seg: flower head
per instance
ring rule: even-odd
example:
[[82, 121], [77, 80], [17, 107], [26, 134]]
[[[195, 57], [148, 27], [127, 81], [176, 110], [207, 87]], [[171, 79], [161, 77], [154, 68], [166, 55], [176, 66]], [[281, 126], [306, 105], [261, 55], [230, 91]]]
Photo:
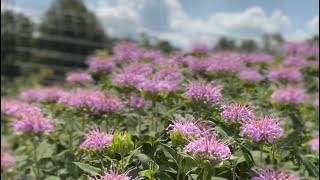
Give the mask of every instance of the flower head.
[[278, 103], [282, 102], [286, 103], [297, 104], [304, 103], [302, 102], [306, 101], [307, 97], [304, 92], [304, 91], [296, 87], [290, 86], [286, 86], [288, 87], [283, 87], [276, 90], [275, 90], [271, 96], [271, 98], [274, 102]]
[[311, 150], [315, 151], [315, 152], [319, 153], [319, 132], [317, 132], [314, 138], [309, 141], [308, 144], [310, 146]]
[[182, 134], [186, 137], [190, 136], [195, 137], [201, 136], [202, 132], [196, 121], [194, 121], [194, 119], [189, 118], [185, 118], [181, 117], [174, 120], [173, 123], [168, 126], [168, 133], [171, 133], [178, 132]]
[[100, 150], [108, 148], [112, 139], [112, 134], [104, 133], [102, 132], [97, 128], [89, 132], [84, 136], [86, 136], [85, 140], [81, 143], [80, 147], [86, 149]]
[[22, 102], [17, 101], [15, 100], [11, 100], [1, 99], [1, 113], [3, 113], [7, 115], [18, 117], [20, 117], [26, 114], [41, 114], [41, 112], [40, 108], [34, 105]]
[[123, 72], [133, 74], [146, 75], [151, 74], [153, 70], [151, 66], [148, 64], [146, 64], [134, 62], [132, 64], [131, 62], [128, 66], [124, 67]]
[[283, 81], [294, 82], [298, 82], [303, 80], [303, 77], [298, 68], [294, 67], [287, 67], [279, 66], [281, 67], [274, 68], [269, 70], [267, 77], [271, 80], [274, 81]]
[[136, 87], [141, 83], [144, 81], [145, 81], [146, 77], [143, 75], [135, 73], [125, 72], [121, 72], [123, 73], [118, 74], [112, 79], [112, 83], [119, 85], [125, 86]]
[[54, 130], [53, 129], [53, 126], [51, 121], [38, 114], [24, 114], [21, 119], [12, 123], [13, 128], [15, 131], [30, 132], [37, 133], [41, 133]]
[[112, 166], [110, 170], [105, 169], [104, 174], [103, 176], [99, 178], [97, 177], [89, 177], [89, 180], [138, 180], [142, 179], [138, 177], [137, 178], [133, 178], [129, 176], [128, 175], [131, 170], [130, 169], [128, 170], [123, 174], [119, 174], [119, 172], [114, 168]]
[[64, 91], [59, 88], [55, 87], [46, 87], [48, 88], [34, 89], [28, 89], [20, 93], [20, 98], [26, 101], [54, 101], [58, 100], [60, 95], [60, 94]]
[[210, 83], [207, 84], [207, 83], [199, 81], [200, 82], [192, 82], [187, 85], [187, 90], [185, 93], [186, 98], [210, 102], [213, 103], [219, 102], [222, 96], [221, 93], [221, 88]]
[[7, 153], [2, 153], [1, 151], [1, 170], [3, 169], [7, 169], [15, 166], [15, 162], [12, 160], [11, 156]]
[[251, 179], [252, 180], [298, 180], [298, 179], [287, 174], [283, 172], [282, 172], [279, 174], [277, 174], [274, 170], [268, 169], [267, 170], [263, 170], [259, 172], [259, 174]]
[[89, 71], [111, 71], [114, 67], [113, 61], [109, 58], [103, 58], [95, 57], [91, 57], [88, 62], [89, 67]]
[[207, 44], [205, 44], [200, 42], [196, 42], [194, 43], [193, 43], [190, 49], [190, 50], [195, 52], [206, 53], [210, 51], [210, 49]]
[[229, 105], [224, 105], [220, 108], [222, 109], [221, 116], [224, 119], [232, 121], [237, 121], [244, 122], [254, 120], [255, 116], [252, 110], [246, 106], [234, 103], [233, 103]]
[[210, 136], [204, 136], [194, 140], [190, 142], [185, 146], [183, 150], [188, 153], [191, 153], [193, 156], [198, 157], [209, 160], [215, 161], [219, 161], [224, 160], [229, 158], [231, 154], [231, 152], [227, 144], [221, 142], [217, 139], [216, 135], [212, 135]]
[[258, 142], [265, 140], [270, 143], [272, 143], [277, 139], [283, 135], [284, 133], [283, 129], [280, 127], [279, 122], [276, 118], [272, 117], [264, 116], [266, 117], [261, 117], [256, 120], [250, 121], [248, 121], [241, 126], [240, 129], [240, 136], [248, 135], [250, 137], [255, 141]]
[[90, 74], [83, 72], [71, 72], [67, 74], [66, 80], [67, 82], [78, 83], [88, 82], [93, 80]]
[[120, 42], [116, 44], [113, 49], [114, 57], [115, 55], [116, 60], [121, 61], [135, 61], [139, 59], [142, 56], [143, 52], [136, 44], [128, 42]]
[[283, 62], [284, 65], [290, 66], [303, 67], [308, 65], [308, 62], [306, 61], [307, 60], [299, 56], [289, 56], [285, 58]]
[[131, 95], [129, 99], [129, 106], [136, 108], [140, 108], [146, 105], [147, 104], [146, 100], [136, 95]]
[[238, 73], [237, 76], [239, 79], [250, 82], [258, 82], [262, 80], [263, 78], [263, 76], [257, 71], [259, 70], [253, 69], [249, 70], [244, 70]]
[[177, 81], [169, 80], [164, 80], [150, 79], [146, 79], [137, 86], [145, 91], [152, 92], [169, 92], [177, 90], [179, 87], [179, 85]]

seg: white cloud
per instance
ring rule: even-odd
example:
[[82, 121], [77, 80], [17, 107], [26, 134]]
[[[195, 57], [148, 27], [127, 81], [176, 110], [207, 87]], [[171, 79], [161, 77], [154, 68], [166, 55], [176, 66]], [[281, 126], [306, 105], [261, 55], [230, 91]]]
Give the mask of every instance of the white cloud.
[[317, 15], [309, 21], [307, 25], [308, 25], [308, 27], [312, 34], [319, 34], [319, 15]]
[[279, 10], [267, 15], [261, 7], [252, 7], [240, 12], [234, 13], [218, 12], [213, 14], [207, 19], [199, 19], [188, 16], [178, 0], [160, 0], [155, 2], [161, 4], [167, 13], [163, 13], [163, 16], [168, 16], [167, 20], [168, 20], [166, 29], [161, 31], [157, 31], [153, 28], [144, 26], [143, 19], [152, 18], [151, 21], [157, 21], [157, 17], [152, 16], [148, 17], [142, 16], [142, 8], [148, 8], [149, 3], [145, 0], [140, 0], [134, 2], [129, 0], [120, 0], [116, 2], [111, 0], [101, 0], [101, 2], [95, 11], [102, 21], [110, 35], [118, 37], [128, 36], [131, 37], [138, 36], [142, 31], [159, 38], [167, 40], [177, 46], [184, 48], [188, 47], [193, 41], [202, 41], [212, 46], [221, 36], [227, 36], [241, 39], [246, 38], [258, 39], [263, 33], [278, 32], [282, 32], [290, 27], [291, 23], [288, 17]]

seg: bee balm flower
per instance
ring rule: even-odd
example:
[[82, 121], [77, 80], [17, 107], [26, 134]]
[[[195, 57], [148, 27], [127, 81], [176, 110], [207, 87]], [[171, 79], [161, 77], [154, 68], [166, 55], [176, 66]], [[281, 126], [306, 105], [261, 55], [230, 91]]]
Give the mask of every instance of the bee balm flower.
[[213, 84], [209, 84], [202, 82], [191, 82], [191, 83], [187, 85], [187, 90], [185, 93], [185, 95], [187, 99], [191, 99], [205, 101], [213, 103], [219, 102], [222, 96], [221, 93], [221, 88], [218, 86], [214, 86]]
[[238, 121], [243, 122], [252, 120], [255, 118], [254, 114], [251, 109], [243, 105], [233, 103], [229, 105], [224, 105], [221, 107], [222, 111], [220, 115], [224, 119], [232, 121]]
[[282, 103], [298, 104], [303, 103], [307, 98], [303, 90], [300, 89], [296, 87], [291, 86], [287, 86], [287, 87], [280, 88], [274, 91], [270, 98], [275, 102], [277, 103], [284, 102]]
[[80, 147], [86, 149], [101, 150], [109, 147], [112, 139], [112, 134], [104, 133], [102, 132], [98, 129], [94, 129], [85, 135], [86, 137], [84, 141], [84, 142], [81, 143]]
[[264, 170], [260, 172], [259, 173], [259, 174], [251, 179], [252, 180], [298, 180], [298, 179], [287, 174], [283, 172], [282, 172], [279, 174], [278, 174], [273, 170], [267, 169], [269, 170]]

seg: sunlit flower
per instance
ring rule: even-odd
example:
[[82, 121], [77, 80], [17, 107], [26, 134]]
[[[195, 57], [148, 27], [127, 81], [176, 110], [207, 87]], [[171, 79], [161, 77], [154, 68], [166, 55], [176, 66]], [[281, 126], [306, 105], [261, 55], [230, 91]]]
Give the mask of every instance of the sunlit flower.
[[66, 81], [68, 82], [77, 83], [81, 83], [88, 82], [93, 80], [90, 74], [83, 72], [71, 72], [67, 74]]
[[207, 44], [205, 44], [200, 42], [196, 42], [194, 43], [193, 43], [190, 49], [190, 50], [195, 52], [206, 53], [210, 51], [210, 49]]
[[179, 117], [181, 118], [176, 118], [168, 127], [168, 133], [173, 133], [178, 132], [182, 134], [187, 137], [188, 136], [198, 137], [199, 136], [203, 133], [202, 132], [197, 123], [194, 119]]
[[114, 67], [113, 61], [109, 58], [93, 57], [91, 57], [88, 62], [89, 67], [89, 71], [111, 71]]
[[81, 143], [80, 147], [86, 149], [101, 150], [105, 149], [109, 147], [112, 139], [112, 134], [110, 134], [102, 132], [97, 128], [96, 128], [86, 134], [85, 140]]
[[58, 99], [60, 95], [63, 91], [63, 90], [57, 87], [45, 87], [47, 88], [35, 89], [29, 89], [25, 90], [20, 93], [20, 98], [26, 101], [54, 101], [58, 100]]
[[271, 98], [274, 102], [279, 103], [281, 102], [286, 103], [298, 104], [302, 103], [306, 101], [307, 97], [304, 92], [304, 91], [296, 87], [290, 86], [286, 86], [288, 87], [283, 87], [275, 90], [271, 96]]
[[282, 172], [279, 174], [277, 174], [274, 170], [268, 169], [267, 170], [263, 170], [258, 173], [260, 174], [256, 174], [258, 175], [254, 177], [250, 180], [298, 180], [298, 179], [294, 177], [289, 175], [289, 174]]
[[316, 152], [319, 153], [319, 132], [317, 132], [316, 134], [315, 132], [315, 137], [308, 142], [309, 147], [310, 145], [311, 150]]
[[135, 44], [130, 42], [120, 42], [116, 44], [113, 49], [114, 56], [116, 57], [116, 60], [121, 61], [135, 61], [139, 59], [142, 55], [143, 51]]
[[116, 84], [117, 85], [127, 86], [136, 87], [141, 83], [144, 81], [145, 81], [146, 77], [143, 75], [135, 73], [121, 72], [123, 73], [118, 74], [112, 79], [112, 83]]
[[281, 67], [274, 68], [269, 70], [267, 77], [271, 80], [274, 81], [283, 81], [294, 82], [298, 82], [303, 80], [303, 77], [298, 68], [294, 67], [287, 67], [279, 66]]
[[289, 56], [285, 58], [283, 62], [284, 65], [290, 66], [294, 66], [299, 68], [300, 67], [304, 67], [308, 65], [308, 64], [307, 60], [299, 56]]
[[41, 114], [41, 112], [40, 108], [32, 104], [21, 102], [15, 100], [11, 100], [1, 99], [1, 113], [12, 116], [19, 117], [20, 117], [26, 114]]
[[152, 92], [169, 92], [177, 90], [179, 87], [179, 85], [177, 81], [169, 80], [161, 80], [151, 79], [147, 79], [142, 82], [137, 86], [145, 91]]
[[16, 131], [26, 132], [41, 133], [54, 130], [53, 129], [53, 126], [51, 120], [49, 120], [40, 115], [36, 114], [24, 114], [21, 119], [12, 123], [13, 129]]
[[9, 154], [4, 152], [5, 153], [1, 152], [1, 170], [8, 169], [15, 166], [15, 162], [14, 162]]
[[200, 137], [190, 142], [187, 145], [183, 150], [188, 153], [191, 153], [193, 156], [198, 157], [209, 160], [215, 161], [219, 161], [224, 160], [229, 158], [231, 154], [231, 152], [227, 144], [220, 142], [215, 135], [210, 135], [212, 136], [208, 136]]
[[239, 79], [250, 82], [258, 82], [262, 80], [263, 78], [263, 76], [257, 71], [259, 70], [253, 69], [249, 70], [244, 70], [238, 73], [237, 76]]
[[146, 100], [136, 95], [131, 95], [129, 99], [129, 103], [128, 101], [129, 106], [136, 108], [140, 108], [146, 105], [147, 104]]
[[244, 122], [252, 120], [254, 120], [255, 116], [252, 110], [248, 107], [247, 106], [234, 103], [233, 103], [229, 105], [222, 105], [221, 110], [222, 108], [221, 117], [224, 119], [231, 121], [237, 121]]
[[187, 85], [187, 89], [185, 93], [186, 98], [191, 99], [200, 100], [209, 102], [214, 103], [219, 102], [222, 96], [221, 93], [221, 88], [210, 83], [207, 83], [199, 81], [197, 82], [192, 82]]
[[106, 169], [105, 168], [104, 175], [101, 177], [89, 177], [89, 180], [138, 180], [142, 179], [138, 177], [136, 178], [132, 178], [132, 177], [128, 175], [131, 170], [130, 169], [125, 172], [126, 173], [120, 174], [115, 168], [111, 167], [110, 170]]
[[248, 121], [241, 126], [240, 129], [240, 136], [242, 136], [246, 135], [252, 138], [254, 141], [259, 142], [263, 140], [265, 140], [270, 143], [272, 143], [277, 139], [282, 136], [283, 136], [284, 132], [282, 128], [280, 126], [279, 122], [276, 118], [272, 117], [264, 116], [266, 117], [261, 117], [256, 120], [250, 121]]

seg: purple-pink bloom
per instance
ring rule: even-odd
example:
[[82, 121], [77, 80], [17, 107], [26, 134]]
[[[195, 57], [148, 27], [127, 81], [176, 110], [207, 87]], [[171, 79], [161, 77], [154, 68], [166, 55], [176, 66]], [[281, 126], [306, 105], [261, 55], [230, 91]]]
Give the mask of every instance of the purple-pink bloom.
[[85, 72], [71, 72], [67, 74], [66, 81], [69, 82], [76, 83], [80, 83], [89, 82], [93, 80], [90, 74], [89, 74]]
[[152, 73], [153, 71], [152, 67], [148, 64], [139, 63], [135, 62], [131, 63], [125, 67], [124, 67], [122, 72], [132, 74], [143, 75], [147, 75]]
[[239, 71], [243, 66], [242, 62], [238, 60], [238, 57], [231, 53], [221, 53], [212, 56], [207, 60], [210, 61], [210, 62], [207, 68], [207, 71], [220, 72], [230, 72]]
[[170, 67], [164, 67], [160, 69], [156, 72], [155, 71], [154, 77], [155, 79], [162, 80], [178, 80], [182, 78], [182, 74], [178, 68], [176, 67], [172, 67], [168, 66]]
[[263, 117], [261, 117], [256, 120], [248, 121], [241, 126], [240, 129], [240, 134], [238, 135], [242, 136], [246, 135], [252, 138], [255, 142], [259, 142], [263, 140], [265, 140], [270, 143], [272, 143], [277, 139], [282, 136], [283, 136], [284, 132], [282, 128], [280, 127], [279, 120], [273, 117], [267, 116]]
[[4, 152], [1, 152], [1, 170], [7, 169], [11, 168], [15, 166], [15, 162], [14, 162], [9, 154]]
[[294, 56], [289, 56], [284, 59], [283, 64], [283, 65], [292, 66], [298, 67], [298, 68], [307, 66], [308, 64], [307, 60], [306, 59], [296, 55]]
[[277, 174], [274, 170], [268, 169], [267, 170], [263, 170], [258, 173], [257, 176], [254, 177], [250, 180], [298, 180], [298, 179], [284, 172], [282, 172], [279, 174]]
[[178, 82], [171, 80], [162, 80], [150, 79], [146, 79], [137, 86], [145, 91], [152, 92], [169, 92], [177, 90], [179, 87], [179, 86]]
[[275, 90], [271, 96], [270, 98], [275, 102], [278, 103], [282, 102], [284, 103], [299, 104], [305, 102], [307, 99], [307, 95], [306, 97], [305, 92], [297, 87], [292, 86], [288, 85], [290, 86], [283, 87]]
[[91, 57], [88, 62], [89, 67], [89, 71], [110, 71], [115, 67], [113, 61], [109, 58], [95, 57]]
[[319, 54], [319, 46], [315, 45], [312, 45], [304, 43], [295, 43], [289, 42], [291, 43], [286, 43], [283, 47], [284, 51], [288, 53], [298, 53], [302, 54], [318, 56]]
[[217, 139], [216, 135], [210, 135], [212, 136], [208, 136], [200, 137], [190, 142], [184, 147], [183, 151], [192, 154], [193, 156], [198, 157], [209, 160], [216, 161], [221, 161], [229, 158], [231, 154], [231, 152], [227, 144], [221, 142]]
[[270, 69], [267, 76], [270, 80], [277, 81], [282, 81], [295, 82], [299, 82], [303, 80], [303, 77], [298, 68], [294, 67], [287, 67], [281, 66], [279, 67]]
[[254, 120], [255, 116], [252, 110], [248, 107], [244, 105], [233, 103], [232, 104], [226, 105], [222, 105], [221, 110], [222, 108], [221, 116], [223, 119], [235, 122], [240, 122], [240, 123]]
[[25, 90], [20, 93], [20, 98], [26, 101], [54, 101], [58, 100], [60, 95], [63, 91], [63, 90], [57, 87], [45, 87], [47, 88], [33, 89], [29, 89]]
[[21, 102], [15, 100], [11, 100], [1, 99], [1, 113], [12, 116], [19, 117], [20, 117], [26, 114], [41, 114], [41, 112], [40, 108], [32, 104]]
[[315, 137], [308, 142], [309, 147], [310, 145], [311, 150], [316, 152], [319, 153], [319, 132], [317, 132], [316, 134], [315, 132]]
[[143, 53], [142, 57], [143, 55], [143, 58], [155, 60], [161, 58], [162, 56], [161, 52], [157, 50], [147, 50]]
[[243, 62], [252, 63], [264, 63], [269, 64], [273, 62], [274, 57], [269, 54], [261, 53], [250, 53], [246, 54], [242, 54], [238, 55], [241, 59]]
[[12, 123], [13, 128], [15, 131], [30, 132], [37, 133], [41, 133], [54, 130], [53, 129], [53, 126], [51, 120], [49, 120], [38, 114], [26, 114], [22, 116], [21, 119]]
[[116, 75], [115, 76], [112, 80], [112, 82], [113, 84], [125, 86], [138, 87], [140, 83], [144, 82], [146, 79], [147, 78], [143, 75], [135, 73], [134, 73], [123, 72]]
[[221, 87], [213, 85], [212, 83], [207, 83], [200, 81], [195, 81], [197, 82], [192, 82], [187, 85], [187, 89], [185, 93], [185, 95], [187, 99], [191, 99], [205, 101], [213, 103], [216, 103], [220, 101], [222, 96], [221, 93]]
[[68, 106], [76, 108], [87, 108], [93, 112], [97, 113], [108, 112], [112, 112], [118, 110], [121, 106], [121, 102], [118, 98], [110, 96], [106, 96], [103, 92], [96, 90], [92, 90], [90, 89], [84, 90], [79, 89], [73, 92], [68, 92], [62, 93], [60, 97], [58, 102], [66, 106]]
[[136, 178], [132, 178], [132, 177], [128, 175], [131, 170], [130, 169], [125, 172], [126, 173], [120, 174], [115, 168], [111, 167], [110, 170], [105, 169], [104, 174], [103, 176], [99, 177], [95, 176], [93, 177], [89, 177], [89, 180], [140, 180], [142, 179], [138, 177]]
[[131, 95], [129, 99], [129, 102], [128, 103], [130, 107], [139, 108], [140, 108], [146, 105], [147, 103], [148, 102], [144, 99], [136, 95]]
[[258, 82], [262, 80], [263, 78], [263, 76], [258, 72], [259, 71], [255, 69], [251, 69], [249, 70], [244, 70], [238, 73], [237, 76], [239, 79], [250, 82]]
[[188, 69], [192, 71], [206, 71], [206, 70], [210, 64], [210, 60], [209, 60], [206, 58], [199, 58], [191, 56], [187, 56], [184, 60], [184, 62], [186, 62], [188, 66]]
[[102, 132], [97, 128], [96, 128], [86, 134], [85, 140], [81, 143], [80, 148], [87, 149], [98, 150], [102, 150], [108, 148], [109, 148], [112, 138], [112, 134], [110, 134]]
[[200, 42], [197, 42], [193, 43], [190, 49], [190, 51], [204, 53], [206, 53], [210, 51], [210, 49], [208, 45]]
[[181, 117], [174, 120], [173, 119], [173, 123], [168, 126], [168, 133], [173, 133], [178, 132], [182, 134], [186, 137], [190, 137], [188, 136], [195, 137], [199, 137], [202, 133], [202, 132], [196, 121], [192, 120], [194, 119], [187, 118], [183, 118]]
[[127, 42], [120, 42], [116, 44], [113, 49], [114, 57], [115, 55], [116, 60], [121, 61], [137, 61], [142, 56], [143, 52], [135, 43]]

